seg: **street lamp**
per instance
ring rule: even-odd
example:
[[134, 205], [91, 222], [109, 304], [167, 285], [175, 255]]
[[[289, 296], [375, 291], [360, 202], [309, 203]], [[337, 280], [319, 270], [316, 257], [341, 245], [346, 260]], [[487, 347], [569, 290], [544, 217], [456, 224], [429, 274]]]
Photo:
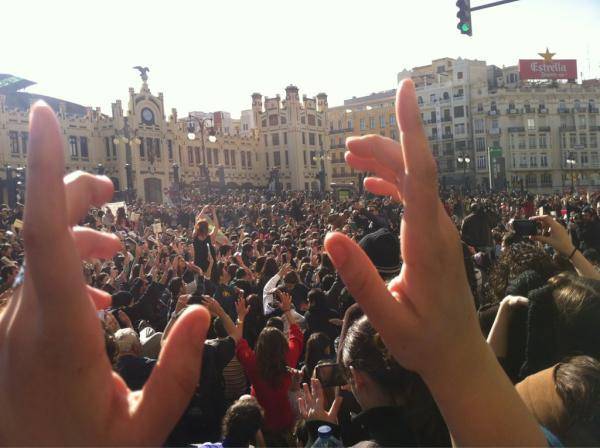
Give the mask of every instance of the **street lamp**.
[[133, 179], [132, 176], [132, 168], [131, 164], [127, 163], [125, 166], [126, 175], [127, 193], [127, 202], [131, 202], [132, 198]]
[[577, 162], [575, 156], [575, 154], [576, 153], [572, 152], [568, 154], [566, 161], [567, 164], [570, 168], [571, 180], [571, 193], [575, 192], [574, 191], [574, 175], [573, 170]]
[[104, 175], [105, 173], [105, 168], [102, 163], [98, 163], [97, 166], [97, 171], [98, 175]]
[[325, 161], [331, 161], [331, 155], [325, 155], [322, 147], [319, 155], [313, 157], [313, 161], [320, 164], [319, 179], [320, 185], [320, 189], [321, 193], [325, 193], [326, 184], [326, 180]]
[[461, 153], [460, 153], [457, 158], [458, 163], [463, 165], [463, 175], [464, 187], [466, 191], [467, 186], [467, 182], [466, 171], [468, 165], [470, 164], [471, 160], [469, 156], [465, 154]]
[[217, 141], [216, 133], [213, 124], [212, 118], [208, 117], [200, 119], [191, 115], [191, 112], [188, 116], [188, 134], [187, 136], [189, 140], [196, 140], [196, 126], [197, 124], [201, 137], [201, 146], [203, 162], [201, 168], [205, 175], [205, 179], [207, 183], [207, 191], [209, 187], [208, 172], [208, 167], [202, 168], [206, 159], [205, 152], [206, 154], [204, 135], [205, 130], [207, 131], [209, 142], [214, 143]]

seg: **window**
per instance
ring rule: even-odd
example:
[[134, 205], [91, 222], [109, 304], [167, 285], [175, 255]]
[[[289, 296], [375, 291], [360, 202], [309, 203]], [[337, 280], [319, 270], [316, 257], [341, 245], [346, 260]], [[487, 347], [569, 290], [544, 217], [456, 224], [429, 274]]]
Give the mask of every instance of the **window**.
[[584, 115], [580, 115], [579, 118], [579, 127], [584, 128], [586, 127], [587, 123], [586, 116]]
[[303, 151], [303, 162], [306, 167], [307, 164], [307, 155], [306, 151]]
[[430, 95], [430, 101], [431, 103], [435, 103], [436, 101], [436, 94], [434, 93]]
[[[70, 153], [72, 158], [77, 158], [79, 154], [78, 150], [78, 146], [77, 137], [73, 136], [69, 136], [69, 141]], [[142, 145], [141, 147], [140, 151], [142, 151]], [[17, 151], [18, 153], [18, 148]]]
[[474, 132], [477, 133], [483, 133], [484, 131], [484, 120], [482, 119], [478, 119], [474, 120]]
[[309, 145], [311, 146], [315, 146], [316, 143], [315, 138], [315, 133], [310, 132], [308, 135], [309, 137]]
[[525, 135], [519, 134], [518, 139], [518, 145], [519, 149], [525, 149]]
[[237, 160], [236, 152], [234, 150], [230, 150], [231, 159], [231, 163], [233, 167], [236, 167], [237, 165]]
[[306, 143], [306, 135], [303, 131], [302, 133], [302, 144], [305, 145]]
[[28, 136], [29, 136], [28, 132], [23, 132], [21, 133], [22, 145], [22, 152], [25, 156], [27, 154], [28, 142]]
[[530, 131], [531, 130], [535, 129], [535, 120], [532, 118], [528, 118], [527, 121], [527, 127]]
[[457, 72], [457, 79], [463, 79], [463, 72]]
[[194, 159], [193, 148], [190, 146], [187, 147], [188, 157], [188, 162], [191, 166], [194, 163]]
[[309, 114], [308, 117], [308, 125], [311, 126], [315, 126], [315, 116], [311, 114]]
[[365, 119], [361, 118], [359, 124], [359, 126], [360, 130], [365, 130], [366, 128]]
[[274, 146], [278, 146], [280, 142], [279, 141], [279, 133], [274, 133], [271, 135], [272, 139], [272, 145]]
[[592, 167], [598, 167], [599, 165], [599, 156], [598, 152], [593, 151], [592, 153], [591, 151], [591, 161]]
[[154, 139], [154, 148], [155, 154], [157, 159], [160, 160], [162, 156], [161, 149], [161, 143], [160, 139]]
[[582, 165], [586, 165], [589, 163], [588, 154], [587, 152], [582, 152], [580, 156], [581, 162]]
[[194, 151], [196, 160], [196, 164], [199, 165], [200, 165], [201, 161], [200, 152], [200, 147], [194, 147]]
[[540, 156], [540, 166], [543, 167], [547, 167], [548, 165], [548, 157], [546, 153], [541, 153]]
[[144, 159], [145, 157], [145, 146], [144, 142], [145, 142], [144, 138], [140, 138], [140, 142], [139, 151], [140, 158]]
[[266, 134], [263, 135], [264, 143], [265, 147], [269, 146], [268, 145], [268, 135]]
[[598, 143], [597, 134], [595, 133], [590, 133], [590, 147], [592, 148], [596, 148], [598, 147]]
[[269, 153], [267, 152], [265, 153], [266, 159], [266, 167], [269, 168], [270, 166], [270, 160]]
[[464, 107], [465, 106], [455, 106], [454, 109], [454, 116], [455, 118], [459, 118], [464, 117], [464, 112], [465, 114]]
[[396, 129], [392, 129], [390, 135], [390, 136], [393, 140], [397, 140], [398, 138], [397, 132]]
[[310, 151], [309, 153], [310, 161], [312, 166], [316, 166], [316, 152], [314, 151]]
[[479, 155], [477, 158], [477, 169], [482, 170], [487, 168], [487, 157], [484, 155]]
[[240, 155], [241, 159], [241, 164], [242, 168], [245, 168], [246, 166], [246, 153], [245, 151], [241, 151]]
[[374, 117], [370, 117], [370, 129], [374, 129], [376, 126], [376, 121]]
[[423, 98], [420, 96], [418, 96], [418, 104], [421, 105], [423, 104]]
[[552, 184], [552, 178], [550, 173], [542, 173], [541, 176], [541, 185], [544, 186], [551, 186]]
[[537, 167], [537, 154], [530, 154], [530, 167], [534, 168]]
[[542, 149], [546, 149], [547, 147], [547, 135], [545, 134], [539, 134], [538, 138], [539, 144], [539, 148]]
[[475, 147], [477, 152], [485, 151], [485, 138], [481, 137], [479, 137], [475, 139]]
[[537, 146], [537, 142], [536, 135], [530, 135], [528, 136], [529, 144], [529, 148], [531, 148], [535, 149]]
[[19, 148], [19, 137], [18, 132], [14, 131], [10, 131], [9, 134], [10, 144], [11, 150], [11, 154], [18, 154], [20, 153]]
[[572, 149], [577, 143], [577, 135], [574, 133], [570, 133], [569, 136], [569, 145]]
[[318, 137], [319, 147], [322, 147], [323, 144], [322, 139], [322, 135], [320, 134], [318, 134]]
[[110, 160], [111, 154], [110, 138], [105, 136], [104, 140], [105, 144], [106, 158]]
[[457, 124], [454, 126], [455, 134], [460, 135], [465, 133], [465, 127], [464, 123], [459, 123], [461, 124]]
[[278, 124], [278, 115], [272, 114], [274, 115], [269, 115], [268, 119], [269, 121], [269, 126], [277, 126]]
[[286, 149], [284, 153], [285, 157], [285, 163], [286, 167], [289, 167], [289, 153]]
[[526, 180], [526, 186], [530, 187], [535, 186], [537, 186], [537, 176], [534, 174], [527, 174], [526, 177], [525, 182]]
[[171, 139], [167, 140], [168, 160], [173, 160], [173, 143]]
[[[251, 168], [252, 166], [252, 161], [251, 152], [249, 151], [247, 151], [247, 164], [248, 168]], [[258, 157], [258, 154], [256, 154], [256, 157]]]
[[266, 127], [267, 125], [267, 121], [266, 119], [262, 119], [261, 123], [262, 125], [262, 127]]
[[385, 128], [386, 124], [385, 115], [384, 117], [383, 115], [379, 117], [380, 125], [381, 128]]
[[522, 168], [527, 168], [527, 155], [523, 154], [520, 156], [519, 167]]
[[351, 119], [349, 119], [347, 123], [347, 129], [353, 129], [353, 120]]
[[566, 111], [566, 107], [565, 100], [560, 100], [559, 102], [559, 106], [558, 108], [559, 112], [563, 112]]
[[280, 119], [281, 124], [286, 124], [287, 122], [286, 118], [285, 116], [281, 116]]
[[212, 165], [213, 161], [212, 160], [212, 152], [209, 147], [209, 149], [206, 150], [207, 154], [207, 163], [208, 165]]
[[225, 165], [229, 165], [230, 163], [229, 150], [227, 149], [224, 150], [224, 155]]
[[583, 146], [583, 147], [587, 147], [587, 136], [585, 133], [581, 133], [579, 136], [579, 144]]
[[394, 114], [390, 114], [392, 115], [389, 115], [389, 122], [390, 126], [394, 126], [396, 123], [396, 118]]
[[84, 160], [89, 158], [89, 153], [88, 142], [87, 137], [86, 137], [81, 136], [80, 139], [81, 156]]
[[490, 110], [492, 111], [496, 111], [497, 110], [497, 106], [495, 101], [492, 101], [490, 106]]
[[213, 157], [215, 165], [218, 165], [219, 163], [219, 155], [218, 150], [217, 148], [213, 148]]
[[284, 145], [287, 145], [288, 141], [287, 134], [287, 132], [284, 132], [283, 135]]

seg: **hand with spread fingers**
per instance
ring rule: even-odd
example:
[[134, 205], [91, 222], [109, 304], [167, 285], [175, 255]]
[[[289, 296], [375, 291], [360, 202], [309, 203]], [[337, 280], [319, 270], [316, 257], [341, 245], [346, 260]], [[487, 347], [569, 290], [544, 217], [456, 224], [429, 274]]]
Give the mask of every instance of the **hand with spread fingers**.
[[75, 226], [91, 206], [100, 206], [112, 198], [113, 186], [109, 178], [77, 172], [63, 177], [65, 171], [62, 132], [51, 108], [40, 102], [31, 109], [28, 157], [27, 194], [23, 232], [26, 254], [25, 278], [0, 316], [0, 445], [161, 445], [185, 409], [198, 382], [203, 344], [209, 321], [207, 310], [191, 306], [173, 327], [150, 378], [141, 392], [131, 392], [121, 378], [113, 372], [106, 353], [102, 329], [95, 309], [110, 306], [110, 295], [85, 285], [81, 259], [110, 258], [122, 248], [119, 239], [113, 235]]
[[[541, 445], [545, 440], [481, 335], [465, 270], [459, 234], [439, 200], [436, 167], [421, 122], [414, 84], [408, 79], [399, 85], [396, 101], [396, 114], [401, 137], [400, 143], [376, 134], [347, 140], [346, 162], [353, 168], [372, 173], [364, 182], [365, 188], [375, 194], [389, 196], [405, 204], [401, 231], [402, 271], [387, 286], [368, 257], [357, 244], [341, 233], [329, 234], [325, 242], [326, 250], [353, 297], [357, 300], [397, 361], [405, 367], [419, 373], [427, 384], [436, 400], [457, 443], [469, 445]], [[475, 365], [477, 369], [465, 369]]]

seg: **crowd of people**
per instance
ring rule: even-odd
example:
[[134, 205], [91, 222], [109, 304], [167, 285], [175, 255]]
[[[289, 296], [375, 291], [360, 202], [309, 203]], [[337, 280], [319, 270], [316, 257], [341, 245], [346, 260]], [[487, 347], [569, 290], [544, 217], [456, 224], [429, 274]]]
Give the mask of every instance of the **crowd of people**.
[[199, 190], [169, 205], [133, 201], [115, 211], [103, 205], [113, 193], [108, 179], [78, 172], [62, 180], [62, 157], [52, 143], [59, 141], [51, 111], [41, 104], [32, 113], [26, 205], [0, 211], [1, 244], [0, 391], [0, 444], [164, 444], [168, 446], [349, 446], [533, 445], [600, 445], [600, 195], [589, 194], [532, 195], [525, 192], [464, 193], [458, 190], [439, 191], [435, 178], [435, 166], [417, 118], [413, 86], [407, 81], [399, 87], [398, 116], [403, 145], [376, 135], [348, 140], [347, 164], [372, 174], [364, 181], [367, 192], [344, 200], [292, 192], [277, 194], [264, 190], [211, 193]]

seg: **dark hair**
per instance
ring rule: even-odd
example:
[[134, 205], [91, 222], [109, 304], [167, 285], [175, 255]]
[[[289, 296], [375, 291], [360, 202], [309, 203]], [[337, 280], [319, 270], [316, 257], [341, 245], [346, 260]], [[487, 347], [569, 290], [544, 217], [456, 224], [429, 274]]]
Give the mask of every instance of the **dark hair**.
[[558, 364], [553, 373], [556, 390], [564, 405], [568, 419], [566, 433], [561, 435], [561, 441], [567, 446], [598, 446], [600, 442], [600, 361], [588, 356], [576, 356]]
[[263, 380], [275, 386], [279, 384], [284, 376], [287, 372], [286, 356], [288, 351], [288, 342], [282, 331], [277, 328], [270, 326], [266, 326], [261, 332], [258, 338], [255, 349], [256, 355], [257, 366]]
[[246, 299], [249, 310], [244, 320], [243, 335], [244, 338], [248, 343], [251, 348], [254, 348], [258, 337], [265, 325], [265, 321], [262, 298], [256, 294], [250, 294]]
[[348, 369], [352, 367], [367, 374], [399, 405], [406, 409], [407, 423], [413, 434], [418, 445], [423, 446], [436, 446], [448, 443], [448, 433], [442, 417], [427, 387], [419, 375], [404, 368], [397, 363], [388, 351], [381, 338], [367, 318], [363, 316], [350, 327], [344, 341], [341, 351], [342, 364]]
[[265, 262], [261, 273], [260, 274], [260, 282], [265, 283], [273, 277], [278, 272], [278, 268], [276, 260], [272, 257], [268, 257]]
[[227, 446], [238, 447], [245, 447], [250, 445], [254, 441], [257, 431], [261, 428], [264, 418], [262, 409], [258, 402], [255, 398], [247, 396], [241, 398], [229, 407], [223, 419], [222, 426], [222, 432], [223, 440], [227, 442]]
[[281, 317], [276, 316], [274, 317], [270, 317], [267, 321], [265, 327], [273, 327], [281, 331], [282, 333], [284, 330], [284, 325], [283, 321]]
[[211, 281], [217, 285], [220, 283], [220, 279], [225, 268], [225, 263], [222, 261], [218, 261], [213, 267], [211, 274]]
[[197, 237], [200, 233], [200, 235], [205, 236], [208, 234], [209, 227], [208, 225], [208, 221], [205, 219], [201, 219], [196, 222], [196, 224], [194, 230], [194, 237]]
[[11, 274], [12, 276], [13, 271], [17, 269], [15, 266], [11, 265], [6, 265], [5, 267], [4, 265], [0, 271], [0, 275], [5, 282]]
[[227, 272], [231, 278], [235, 278], [236, 273], [238, 269], [238, 265], [233, 263], [228, 266], [227, 267]]
[[254, 266], [254, 272], [256, 273], [260, 273], [262, 270], [264, 266], [267, 259], [267, 257], [263, 255], [260, 255], [256, 260]]
[[232, 248], [230, 245], [226, 245], [226, 244], [219, 247], [219, 253], [221, 256], [225, 256]]
[[290, 284], [295, 285], [299, 283], [299, 281], [298, 274], [294, 271], [290, 271], [285, 275], [283, 280], [285, 284]]
[[310, 290], [307, 296], [308, 301], [309, 305], [309, 309], [313, 310], [318, 309], [322, 309], [327, 308], [327, 300], [326, 296], [322, 290], [316, 288]]
[[485, 289], [486, 293], [485, 302], [490, 303], [500, 302], [506, 296], [506, 289], [510, 281], [513, 280], [522, 273], [528, 270], [532, 270], [542, 276], [542, 278], [547, 279], [558, 273], [551, 256], [545, 252], [542, 248], [526, 243], [517, 243], [506, 247], [495, 266], [491, 270], [487, 287]]
[[324, 333], [319, 332], [311, 334], [306, 343], [306, 349], [304, 363], [305, 368], [303, 381], [308, 382], [312, 376], [314, 369], [318, 362], [328, 357], [327, 350], [331, 345], [331, 339]]

